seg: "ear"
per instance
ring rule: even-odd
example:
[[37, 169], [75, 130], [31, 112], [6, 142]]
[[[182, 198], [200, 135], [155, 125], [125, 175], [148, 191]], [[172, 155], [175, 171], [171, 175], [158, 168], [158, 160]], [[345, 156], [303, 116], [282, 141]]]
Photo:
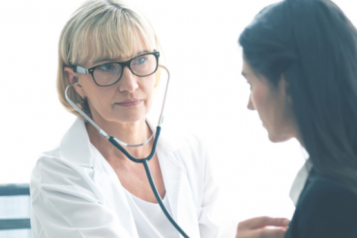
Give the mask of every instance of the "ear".
[[[78, 74], [73, 71], [73, 69], [67, 66], [65, 67], [64, 68], [64, 72], [66, 76], [71, 84], [77, 82], [79, 82]], [[73, 86], [75, 90], [80, 97], [85, 98], [86, 96], [84, 91], [81, 85], [79, 84]]]
[[286, 100], [288, 103], [292, 104], [292, 100], [289, 86], [288, 82], [287, 82], [284, 74], [282, 74], [280, 78], [279, 85], [279, 89], [283, 96]]

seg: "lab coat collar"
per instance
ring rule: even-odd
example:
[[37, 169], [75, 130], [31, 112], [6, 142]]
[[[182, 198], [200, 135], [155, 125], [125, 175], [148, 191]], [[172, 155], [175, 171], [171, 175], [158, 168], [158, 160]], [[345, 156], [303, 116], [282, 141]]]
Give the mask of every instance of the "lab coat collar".
[[60, 145], [60, 157], [68, 160], [81, 166], [88, 167], [93, 167], [93, 152], [90, 148], [90, 140], [86, 128], [84, 120], [77, 118], [73, 124], [66, 133], [62, 139]]
[[311, 159], [308, 159], [298, 173], [294, 181], [290, 191], [290, 197], [295, 205], [296, 206], [299, 199], [300, 195], [303, 190], [307, 180], [310, 172], [312, 168], [312, 164], [310, 160]]

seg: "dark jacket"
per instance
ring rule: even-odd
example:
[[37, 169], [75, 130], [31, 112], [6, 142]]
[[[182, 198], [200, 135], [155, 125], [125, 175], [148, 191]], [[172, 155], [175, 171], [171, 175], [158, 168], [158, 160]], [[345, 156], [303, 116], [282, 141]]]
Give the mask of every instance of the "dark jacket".
[[357, 194], [346, 187], [336, 182], [331, 179], [320, 176], [315, 173], [311, 173], [302, 192], [298, 201], [294, 215], [287, 232], [284, 238], [357, 238]]

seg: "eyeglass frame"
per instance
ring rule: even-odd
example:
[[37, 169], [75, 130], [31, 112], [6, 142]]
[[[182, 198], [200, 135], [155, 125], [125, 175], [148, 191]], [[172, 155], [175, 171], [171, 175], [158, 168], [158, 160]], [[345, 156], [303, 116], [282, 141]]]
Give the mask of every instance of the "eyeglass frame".
[[[108, 63], [110, 63], [109, 62], [102, 64], [92, 67], [87, 69], [81, 66], [75, 65], [70, 65], [70, 66], [73, 70], [76, 73], [85, 74], [89, 74], [93, 77], [92, 78], [96, 85], [101, 87], [105, 87], [113, 85], [119, 81], [123, 75], [124, 67], [127, 66], [131, 72], [135, 75], [139, 77], [144, 77], [149, 76], [155, 73], [157, 70], [159, 66], [159, 60], [160, 52], [156, 51], [155, 52], [151, 52], [143, 54], [136, 56], [135, 57], [124, 62], [110, 62], [111, 63], [118, 63], [122, 68], [121, 74], [119, 78], [114, 82], [110, 84], [106, 85], [101, 85], [97, 83], [93, 74], [95, 69], [99, 67]], [[145, 75], [139, 75], [133, 72], [132, 67], [131, 69], [130, 63], [135, 59], [143, 56], [145, 55], [154, 55], [156, 59], [157, 64], [155, 69], [152, 73]]]

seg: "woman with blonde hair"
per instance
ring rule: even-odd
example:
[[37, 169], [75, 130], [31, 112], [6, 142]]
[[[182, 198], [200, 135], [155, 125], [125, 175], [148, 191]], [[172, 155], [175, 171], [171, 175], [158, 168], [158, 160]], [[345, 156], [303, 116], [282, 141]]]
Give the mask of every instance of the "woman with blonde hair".
[[[159, 83], [160, 73], [160, 48], [158, 40], [153, 29], [147, 20], [135, 10], [120, 0], [92, 0], [83, 4], [74, 14], [63, 29], [59, 44], [59, 61], [57, 85], [60, 100], [63, 106], [78, 117], [74, 123], [64, 136], [58, 148], [42, 154], [33, 171], [31, 180], [32, 213], [31, 222], [34, 238], [104, 237], [109, 238], [177, 238], [182, 237], [160, 208], [162, 204], [188, 237], [197, 237], [212, 238], [218, 236], [218, 227], [214, 220], [214, 210], [217, 197], [217, 187], [213, 179], [206, 152], [200, 140], [193, 136], [180, 140], [163, 134], [159, 140], [154, 125], [146, 119], [146, 115], [150, 110], [155, 89]], [[124, 151], [137, 158], [144, 158], [151, 154], [152, 159], [147, 162], [145, 167], [128, 159]], [[153, 192], [146, 174], [147, 170], [151, 170], [153, 181], [157, 189], [157, 197]], [[157, 145], [157, 151], [151, 149]]]

